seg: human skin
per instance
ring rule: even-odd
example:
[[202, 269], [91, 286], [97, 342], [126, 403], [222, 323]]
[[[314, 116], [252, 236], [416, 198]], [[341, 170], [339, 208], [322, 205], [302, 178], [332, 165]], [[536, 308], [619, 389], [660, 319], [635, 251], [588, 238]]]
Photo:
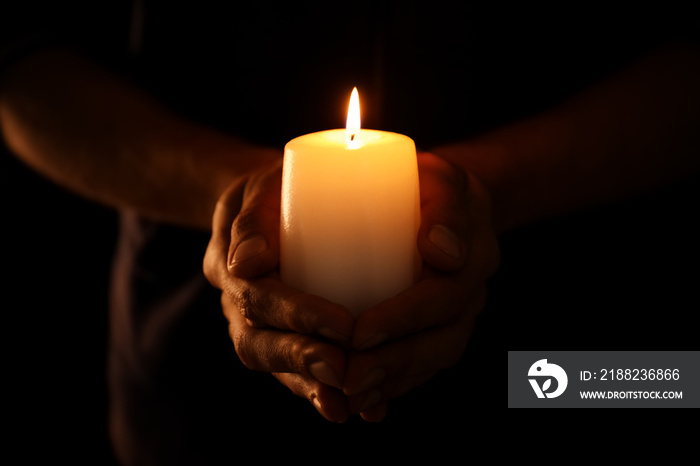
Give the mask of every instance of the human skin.
[[280, 158], [280, 150], [251, 144], [240, 138], [219, 132], [179, 116], [130, 83], [112, 74], [72, 51], [64, 48], [47, 48], [33, 53], [9, 69], [0, 79], [0, 128], [9, 149], [20, 159], [39, 173], [67, 189], [94, 201], [119, 209], [128, 209], [158, 220], [207, 231], [211, 228], [211, 217], [216, 200], [233, 180]]
[[[277, 170], [281, 161], [281, 151], [250, 144], [234, 136], [222, 134], [175, 115], [139, 89], [112, 75], [72, 52], [64, 49], [46, 49], [27, 57], [4, 75], [0, 95], [0, 122], [5, 140], [15, 155], [38, 172], [70, 190], [90, 199], [118, 209], [127, 209], [152, 218], [192, 228], [209, 229], [216, 202], [228, 186], [241, 187], [240, 194], [248, 206], [255, 206], [257, 192], [273, 204], [267, 224], [266, 236], [277, 242], [279, 211], [279, 186], [269, 169]], [[295, 326], [273, 344], [280, 352], [289, 355], [289, 346], [302, 335], [317, 335], [341, 341], [343, 351], [333, 351], [339, 347], [325, 346], [324, 357], [305, 365], [288, 357], [286, 362], [303, 372], [307, 366], [324, 380], [328, 382], [328, 362], [334, 353], [340, 355], [331, 366], [345, 365], [345, 349], [350, 344], [355, 323], [345, 309], [314, 297], [305, 297], [316, 305], [308, 305], [310, 322]], [[450, 214], [451, 209], [461, 209], [461, 194], [453, 195], [451, 183], [464, 184], [464, 178], [450, 165], [432, 157], [433, 163], [422, 164], [421, 189], [425, 196], [434, 191], [434, 197], [423, 210], [424, 219], [433, 211], [452, 230], [461, 230], [463, 214]], [[256, 300], [269, 304], [256, 307], [258, 313], [265, 313], [266, 324], [290, 330], [289, 323], [280, 322], [281, 316], [270, 303], [274, 300], [288, 303], [290, 298], [266, 291]], [[425, 248], [434, 247], [423, 228], [423, 255], [448, 270], [461, 268], [464, 258]], [[255, 351], [261, 338], [249, 336], [243, 340], [235, 338], [236, 347], [244, 362], [260, 355]], [[227, 303], [234, 298], [254, 299], [252, 289], [223, 294], [224, 311], [233, 324], [240, 313]], [[299, 394], [302, 385], [318, 378], [302, 379], [287, 367], [280, 367], [278, 377]], [[323, 395], [309, 396], [321, 410], [333, 411]], [[300, 322], [304, 314], [294, 311], [286, 314], [286, 318]], [[246, 215], [239, 215], [235, 224], [246, 229]], [[348, 393], [355, 401], [363, 396], [350, 386]], [[297, 348], [314, 347], [312, 339], [305, 339], [305, 344], [295, 343]], [[267, 265], [263, 263], [247, 273], [260, 274]], [[347, 411], [346, 394], [341, 394], [339, 405]], [[370, 338], [359, 329], [355, 338]], [[229, 201], [227, 215], [237, 211]], [[352, 365], [360, 372], [366, 363]], [[313, 394], [327, 385], [315, 387]], [[275, 183], [261, 183], [271, 178]], [[287, 303], [287, 309], [297, 309]]]
[[484, 304], [486, 279], [495, 271], [499, 260], [497, 238], [491, 226], [489, 197], [477, 180], [467, 178], [451, 164], [432, 154], [420, 153], [418, 159], [420, 182], [422, 222], [418, 236], [418, 248], [424, 261], [423, 273], [417, 284], [397, 296], [361, 313], [357, 319], [342, 306], [288, 287], [281, 282], [278, 275], [281, 166], [275, 167], [250, 179], [243, 185], [235, 185], [220, 198], [214, 217], [212, 236], [204, 261], [204, 270], [211, 283], [222, 290], [222, 306], [230, 324], [230, 333], [240, 359], [249, 369], [271, 372], [297, 395], [307, 398], [329, 420], [343, 422], [350, 414], [361, 413], [366, 420], [380, 420], [384, 415], [387, 400], [403, 394], [416, 384], [427, 381], [439, 370], [449, 367], [461, 356], [477, 316]]
[[356, 412], [369, 421], [379, 421], [385, 416], [388, 401], [429, 380], [438, 371], [455, 363], [461, 356], [477, 316], [484, 305], [487, 281], [498, 265], [497, 235], [512, 229], [554, 215], [632, 196], [698, 172], [700, 147], [696, 136], [700, 127], [700, 52], [696, 44], [679, 44], [659, 49], [627, 68], [546, 112], [467, 141], [437, 147], [419, 157], [422, 221], [418, 242], [427, 270], [416, 285], [399, 295], [361, 313], [354, 322], [334, 305], [285, 288], [274, 274], [278, 259], [279, 191], [267, 200], [264, 185], [277, 187], [277, 175], [268, 174], [264, 181], [252, 183], [243, 194], [224, 195], [214, 217], [214, 230], [203, 268], [212, 284], [223, 290], [223, 305], [238, 352], [250, 369], [271, 372], [297, 395], [308, 398], [326, 419], [341, 422]]
[[343, 307], [284, 287], [276, 276], [278, 222], [278, 174], [281, 153], [198, 125], [173, 114], [142, 92], [66, 50], [49, 50], [29, 56], [5, 74], [0, 91], [0, 126], [9, 148], [31, 167], [70, 190], [107, 205], [183, 226], [213, 230], [203, 269], [212, 284], [222, 290], [222, 304], [239, 357], [252, 369], [271, 372], [295, 393], [310, 400], [325, 418], [341, 422], [354, 412], [371, 421], [383, 419], [389, 402], [459, 359], [485, 298], [486, 282], [498, 263], [497, 234], [548, 216], [632, 195], [698, 171], [700, 53], [694, 44], [683, 44], [656, 51], [631, 67], [546, 112], [467, 141], [434, 148], [419, 157], [423, 222], [417, 243], [426, 264], [424, 276], [414, 287], [352, 319]]

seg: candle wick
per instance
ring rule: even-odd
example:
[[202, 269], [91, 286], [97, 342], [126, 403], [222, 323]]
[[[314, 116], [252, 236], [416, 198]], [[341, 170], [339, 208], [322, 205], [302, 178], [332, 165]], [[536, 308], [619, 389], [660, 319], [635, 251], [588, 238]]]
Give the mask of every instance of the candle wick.
[[356, 133], [352, 133], [350, 139], [352, 141], [354, 140], [355, 134]]

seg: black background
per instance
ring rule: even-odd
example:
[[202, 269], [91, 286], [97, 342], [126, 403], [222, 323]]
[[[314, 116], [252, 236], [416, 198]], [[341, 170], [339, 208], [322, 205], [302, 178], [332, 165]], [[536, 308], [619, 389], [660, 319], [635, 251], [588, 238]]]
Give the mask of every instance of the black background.
[[[435, 381], [391, 405], [390, 417], [384, 427], [368, 426], [368, 433], [386, 432], [405, 421], [421, 418], [424, 426], [444, 426], [448, 419], [464, 422], [468, 414], [505, 407], [505, 350], [676, 350], [696, 348], [698, 263], [697, 178], [692, 178], [629, 200], [568, 215], [510, 232], [502, 237], [503, 263], [490, 284], [490, 298], [472, 343], [459, 366], [438, 376]], [[230, 55], [186, 49], [187, 36], [183, 31], [176, 56], [151, 52], [163, 60], [155, 71], [140, 67], [144, 84], [182, 112], [227, 130], [246, 115], [245, 129], [253, 139], [264, 138], [258, 128], [275, 125], [269, 144], [283, 144], [287, 139], [303, 133], [342, 125], [343, 104], [346, 92], [358, 80], [367, 92], [368, 126], [408, 133], [423, 147], [456, 136], [459, 124], [474, 133], [551, 105], [582, 84], [589, 83], [621, 61], [631, 59], [668, 31], [659, 25], [678, 17], [654, 17], [653, 12], [642, 12], [637, 19], [612, 12], [576, 12], [576, 18], [560, 11], [558, 23], [530, 11], [529, 23], [522, 23], [518, 11], [502, 19], [442, 28], [472, 45], [489, 45], [490, 53], [475, 55], [465, 75], [431, 73], [431, 60], [462, 65], [451, 53], [459, 43], [434, 56], [420, 56], [421, 69], [391, 53], [380, 74], [343, 75], [335, 81], [315, 67], [290, 75], [273, 60], [258, 60], [259, 73], [238, 77], [245, 85], [256, 76], [267, 76], [257, 87], [226, 96], [193, 94], [176, 103], [173, 97], [185, 88], [209, 92], [202, 82], [225, 84], [227, 74], [199, 73], [201, 64], [231, 60]], [[29, 456], [64, 453], [75, 461], [96, 464], [110, 459], [106, 433], [106, 402], [107, 292], [117, 224], [116, 212], [73, 195], [36, 174], [4, 151], [0, 167], [0, 207], [3, 215], [1, 243], [5, 277], [3, 281], [4, 384], [10, 391], [11, 422], [18, 437], [33, 440], [22, 452]], [[470, 84], [463, 94], [451, 99], [435, 91], [459, 78]], [[271, 391], [302, 413], [312, 409], [276, 387]], [[246, 23], [233, 14], [218, 16], [219, 23], [209, 28], [213, 37], [229, 19], [239, 26]], [[161, 17], [163, 25], [174, 24], [189, 10], [168, 9], [172, 17]], [[273, 117], [281, 106], [288, 108], [304, 108], [304, 112], [280, 119]], [[417, 70], [415, 81], [396, 81], [396, 76]], [[327, 67], [337, 73], [346, 66], [333, 57]], [[452, 17], [448, 14], [438, 17], [420, 16], [427, 23]], [[418, 34], [426, 48], [436, 36]], [[302, 96], [288, 97], [289, 88], [302, 88]], [[589, 31], [590, 19], [598, 19], [601, 28]], [[263, 42], [262, 47], [275, 50], [283, 44]], [[377, 62], [367, 59], [367, 70], [376, 70]], [[429, 115], [424, 120], [405, 117], [412, 114]], [[229, 111], [236, 102], [241, 105], [240, 113]], [[153, 47], [173, 46], [152, 41]], [[315, 75], [316, 82], [300, 78]], [[313, 43], [315, 35], [301, 38]], [[244, 57], [249, 48], [235, 52]], [[589, 64], [600, 64], [593, 73]], [[406, 95], [416, 98], [408, 105]], [[626, 34], [617, 30], [624, 23]]]

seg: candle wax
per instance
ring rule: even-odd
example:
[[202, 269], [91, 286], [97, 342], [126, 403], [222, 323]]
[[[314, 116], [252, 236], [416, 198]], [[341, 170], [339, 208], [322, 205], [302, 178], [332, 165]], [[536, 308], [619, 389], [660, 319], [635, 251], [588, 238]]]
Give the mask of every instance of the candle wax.
[[363, 129], [357, 131], [351, 141], [347, 129], [337, 129], [308, 134], [294, 139], [285, 146], [281, 214], [280, 273], [283, 282], [302, 291], [318, 295], [343, 305], [355, 314], [399, 293], [414, 283], [420, 271], [420, 259], [417, 249], [417, 235], [420, 222], [420, 201], [415, 143], [406, 136], [391, 132]]

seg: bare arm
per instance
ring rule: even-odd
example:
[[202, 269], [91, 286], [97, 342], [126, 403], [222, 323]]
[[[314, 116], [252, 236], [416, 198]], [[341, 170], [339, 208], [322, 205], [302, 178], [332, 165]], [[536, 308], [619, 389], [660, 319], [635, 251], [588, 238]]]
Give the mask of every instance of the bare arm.
[[454, 162], [483, 180], [493, 194], [496, 229], [502, 231], [551, 215], [603, 202], [612, 201], [676, 180], [700, 167], [700, 48], [696, 45], [680, 45], [661, 49], [629, 68], [576, 96], [564, 104], [545, 113], [503, 128], [472, 141], [435, 148], [433, 152]]
[[133, 209], [143, 214], [178, 224], [205, 229], [211, 228], [211, 218], [217, 198], [235, 178], [280, 157], [281, 153], [268, 148], [258, 147], [180, 118], [139, 90], [69, 51], [55, 49], [38, 52], [14, 66], [3, 78], [0, 89], [0, 127], [10, 149], [34, 169], [63, 186], [93, 200], [118, 208]]

